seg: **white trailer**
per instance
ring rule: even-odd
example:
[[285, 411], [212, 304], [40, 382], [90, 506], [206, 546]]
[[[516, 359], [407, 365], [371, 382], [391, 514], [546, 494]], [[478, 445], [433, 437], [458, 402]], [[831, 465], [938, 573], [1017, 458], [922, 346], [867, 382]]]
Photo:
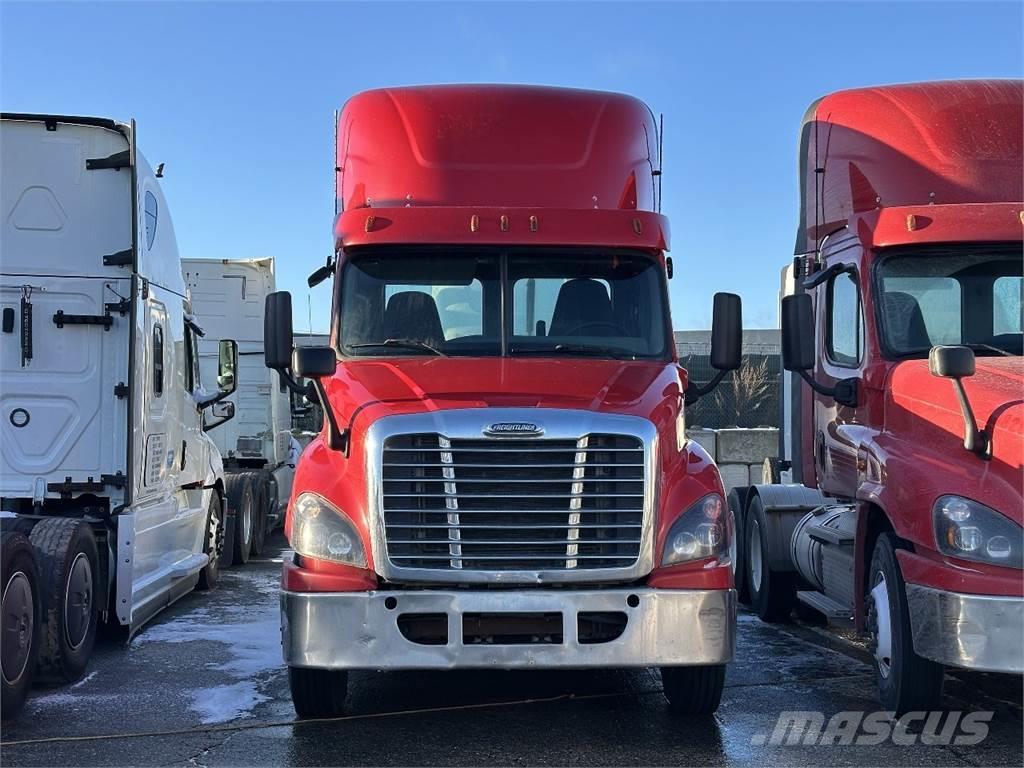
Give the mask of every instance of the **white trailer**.
[[195, 310], [208, 332], [207, 338], [200, 341], [200, 364], [204, 375], [216, 367], [218, 338], [235, 338], [239, 346], [238, 388], [234, 396], [235, 420], [212, 436], [224, 459], [228, 499], [236, 514], [228, 526], [225, 558], [237, 564], [246, 562], [251, 554], [261, 555], [267, 533], [282, 523], [292, 486], [295, 458], [292, 453], [290, 392], [282, 385], [279, 375], [263, 365], [263, 321], [265, 296], [275, 291], [274, 262], [271, 257], [241, 260], [185, 259], [182, 264], [186, 283]]
[[99, 620], [117, 621], [132, 633], [164, 607], [197, 586], [210, 589], [215, 584], [223, 535], [224, 483], [220, 453], [204, 431], [232, 417], [232, 404], [221, 401], [232, 392], [238, 346], [227, 340], [220, 349], [219, 381], [205, 390], [196, 357], [201, 329], [191, 317], [171, 218], [156, 175], [136, 148], [135, 126], [97, 118], [5, 114], [0, 117], [0, 312], [0, 501], [4, 527], [3, 662], [4, 717], [12, 715], [23, 701], [38, 657], [38, 676], [54, 681], [75, 681], [86, 669]]

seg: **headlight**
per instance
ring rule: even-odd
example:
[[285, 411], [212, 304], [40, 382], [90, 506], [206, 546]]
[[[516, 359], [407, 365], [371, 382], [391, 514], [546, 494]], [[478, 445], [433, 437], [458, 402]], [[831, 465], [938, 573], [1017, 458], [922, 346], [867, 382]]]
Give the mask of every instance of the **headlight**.
[[708, 558], [716, 555], [727, 561], [732, 533], [731, 512], [719, 494], [709, 494], [701, 499], [684, 513], [672, 526], [665, 542], [662, 564], [664, 566]]
[[292, 511], [292, 547], [298, 555], [366, 568], [367, 563], [362, 540], [350, 520], [340, 511], [316, 494], [304, 493], [297, 498]]
[[1024, 567], [1024, 532], [1020, 526], [999, 513], [975, 501], [955, 495], [939, 497], [933, 508], [933, 522], [937, 546], [940, 552], [954, 557], [1020, 569]]

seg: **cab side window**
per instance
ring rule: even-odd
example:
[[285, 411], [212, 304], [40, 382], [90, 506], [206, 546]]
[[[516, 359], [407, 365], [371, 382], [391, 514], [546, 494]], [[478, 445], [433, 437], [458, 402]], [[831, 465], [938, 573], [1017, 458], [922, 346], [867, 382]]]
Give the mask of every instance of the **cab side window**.
[[856, 273], [847, 270], [837, 275], [830, 280], [827, 286], [826, 352], [830, 361], [837, 365], [845, 367], [856, 367], [862, 360], [864, 334], [863, 313]]
[[198, 340], [198, 335], [186, 324], [185, 330], [186, 346], [186, 384], [189, 392], [193, 392], [201, 386], [199, 363]]

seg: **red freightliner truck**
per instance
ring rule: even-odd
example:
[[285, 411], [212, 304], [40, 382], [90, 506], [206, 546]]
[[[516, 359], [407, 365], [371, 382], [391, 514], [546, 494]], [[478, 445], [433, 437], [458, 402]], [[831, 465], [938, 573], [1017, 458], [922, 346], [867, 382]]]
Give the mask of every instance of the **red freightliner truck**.
[[[730, 555], [732, 522], [719, 473], [708, 454], [684, 436], [683, 407], [709, 389], [690, 385], [674, 351], [666, 280], [671, 276], [668, 221], [660, 214], [660, 132], [647, 105], [619, 94], [523, 86], [444, 86], [384, 89], [362, 93], [349, 100], [337, 119], [335, 257], [310, 277], [310, 284], [334, 278], [330, 347], [293, 349], [290, 296], [283, 292], [267, 297], [265, 362], [295, 389], [303, 379], [324, 405], [325, 427], [299, 460], [285, 528], [295, 554], [283, 566], [283, 643], [295, 708], [300, 716], [328, 716], [342, 711], [349, 669], [387, 669], [660, 667], [667, 698], [675, 712], [702, 714], [716, 710], [735, 643], [735, 596]], [[719, 293], [714, 300], [713, 363], [723, 373], [740, 365], [740, 297]]]
[[1022, 360], [1022, 199], [1022, 82], [1006, 80], [922, 83], [858, 89], [831, 94], [812, 104], [804, 119], [800, 149], [801, 206], [795, 260], [783, 275], [782, 361], [787, 372], [779, 458], [766, 466], [773, 482], [730, 492], [738, 533], [737, 571], [743, 595], [764, 620], [782, 620], [798, 602], [868, 633], [882, 704], [899, 713], [939, 707], [945, 666], [1016, 674], [1024, 671], [1024, 501], [1024, 364]]

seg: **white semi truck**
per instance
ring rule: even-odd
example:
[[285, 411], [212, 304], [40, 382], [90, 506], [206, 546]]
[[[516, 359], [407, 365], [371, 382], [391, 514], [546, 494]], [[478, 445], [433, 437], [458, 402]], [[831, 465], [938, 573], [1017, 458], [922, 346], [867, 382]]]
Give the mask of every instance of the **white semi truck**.
[[56, 683], [81, 677], [92, 653], [98, 621], [111, 620], [134, 632], [157, 612], [197, 586], [210, 589], [217, 580], [225, 495], [221, 456], [205, 431], [231, 418], [234, 405], [223, 400], [234, 391], [238, 345], [228, 339], [219, 344], [217, 375], [203, 379], [198, 363], [198, 342], [203, 333], [189, 306], [172, 222], [157, 177], [136, 147], [135, 126], [106, 119], [5, 113], [0, 120], [0, 314], [0, 506], [2, 510], [2, 627], [3, 717], [17, 713], [35, 676]]
[[239, 345], [238, 389], [234, 396], [235, 418], [230, 425], [212, 435], [224, 459], [227, 496], [235, 512], [226, 529], [225, 560], [238, 564], [262, 553], [266, 534], [281, 524], [291, 491], [295, 460], [291, 432], [291, 400], [277, 373], [269, 370], [263, 364], [264, 297], [275, 291], [274, 262], [271, 257], [241, 260], [207, 259], [184, 259], [183, 271], [194, 309], [208, 331], [207, 338], [199, 341], [200, 367], [205, 376], [212, 373], [217, 363], [218, 338], [235, 338]]

